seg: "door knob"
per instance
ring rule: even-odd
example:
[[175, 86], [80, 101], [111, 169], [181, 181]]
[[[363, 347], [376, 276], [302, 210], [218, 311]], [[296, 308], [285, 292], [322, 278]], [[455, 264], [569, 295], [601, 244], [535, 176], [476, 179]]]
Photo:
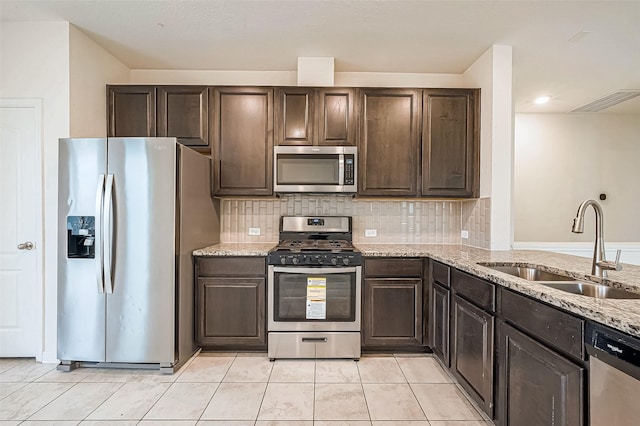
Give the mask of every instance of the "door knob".
[[17, 248], [20, 250], [32, 250], [34, 246], [32, 242], [28, 241], [24, 243], [22, 243], [17, 245]]

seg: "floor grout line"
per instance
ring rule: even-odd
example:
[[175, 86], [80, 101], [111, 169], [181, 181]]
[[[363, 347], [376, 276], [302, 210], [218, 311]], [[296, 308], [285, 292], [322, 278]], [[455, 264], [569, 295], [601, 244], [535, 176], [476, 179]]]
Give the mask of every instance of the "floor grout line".
[[[433, 420], [429, 420], [424, 408], [417, 397], [415, 387], [422, 384], [435, 385], [452, 385], [459, 391], [459, 395], [480, 418], [477, 420], [455, 420], [455, 423], [461, 426], [467, 423], [472, 425], [474, 421], [482, 424], [491, 425], [484, 413], [479, 410], [470, 397], [459, 384], [454, 381], [453, 383], [436, 383], [428, 382], [422, 383], [422, 377], [429, 378], [431, 376], [411, 376], [415, 382], [409, 380], [409, 375], [418, 373], [411, 373], [417, 364], [408, 363], [404, 369], [397, 357], [393, 356], [394, 363], [382, 363], [389, 366], [391, 374], [395, 374], [396, 368], [399, 370], [402, 376], [402, 382], [386, 382], [385, 377], [383, 372], [376, 373], [368, 379], [373, 379], [372, 383], [363, 383], [362, 368], [361, 361], [356, 363], [355, 367], [357, 376], [357, 381], [349, 381], [350, 377], [355, 379], [355, 376], [351, 376], [347, 371], [352, 371], [350, 366], [346, 371], [338, 363], [335, 371], [331, 367], [326, 370], [325, 374], [330, 380], [326, 382], [318, 382], [318, 377], [320, 365], [320, 360], [313, 360], [312, 368], [307, 368], [310, 366], [304, 366], [304, 378], [309, 376], [309, 370], [313, 370], [309, 380], [301, 381], [286, 381], [289, 378], [295, 380], [296, 377], [290, 377], [285, 370], [279, 371], [278, 377], [286, 380], [275, 382], [273, 380], [278, 378], [275, 376], [276, 363], [272, 363], [266, 382], [224, 381], [228, 376], [234, 364], [239, 357], [237, 353], [232, 356], [232, 360], [226, 367], [219, 382], [206, 381], [202, 382], [194, 382], [190, 381], [178, 382], [179, 378], [187, 373], [192, 374], [198, 374], [199, 365], [196, 359], [200, 357], [196, 355], [182, 366], [180, 373], [171, 381], [166, 382], [162, 381], [146, 381], [137, 377], [133, 374], [123, 382], [100, 381], [96, 383], [112, 384], [116, 388], [103, 400], [79, 421], [77, 420], [72, 420], [75, 424], [79, 424], [84, 421], [89, 421], [89, 417], [103, 406], [119, 392], [123, 392], [126, 386], [131, 383], [138, 383], [150, 386], [167, 386], [149, 406], [139, 419], [129, 419], [133, 423], [144, 425], [146, 417], [173, 386], [179, 383], [184, 386], [191, 384], [215, 384], [216, 386], [201, 412], [197, 416], [195, 419], [173, 419], [173, 421], [183, 420], [196, 423], [209, 421], [226, 422], [238, 422], [242, 421], [256, 425], [264, 420], [259, 420], [260, 413], [264, 406], [267, 391], [270, 385], [274, 384], [283, 385], [298, 385], [306, 383], [312, 385], [311, 400], [311, 420], [305, 420], [313, 424], [324, 422], [330, 423], [335, 422], [350, 422], [361, 421], [373, 424], [371, 409], [371, 402], [367, 397], [365, 391], [365, 384], [375, 386], [376, 384], [401, 385], [408, 385], [412, 399], [416, 401], [425, 420], [425, 424], [430, 425]], [[222, 383], [235, 384], [263, 383], [264, 387], [255, 416], [252, 420], [235, 420], [204, 419], [203, 416], [207, 409], [212, 403], [214, 398], [221, 390]], [[327, 390], [333, 385], [359, 385], [358, 389], [362, 394], [367, 415], [367, 419], [355, 420], [322, 420], [317, 418], [317, 411], [318, 386], [327, 386]], [[69, 382], [65, 381], [55, 382], [35, 382], [37, 378], [29, 382], [16, 382], [23, 385], [4, 397], [6, 398], [25, 386], [31, 384], [35, 385], [56, 383], [62, 385], [70, 385], [70, 387], [58, 395], [46, 404], [26, 417], [26, 421], [31, 418], [46, 408], [75, 388], [81, 383], [93, 383], [95, 382], [83, 382], [81, 379], [85, 376], [79, 376], [79, 380]], [[450, 378], [451, 374], [444, 368], [436, 357], [428, 356], [437, 361], [433, 366], [439, 369], [438, 373], [444, 372], [446, 376]], [[264, 419], [265, 422], [278, 422], [283, 421], [287, 422], [289, 420]], [[157, 422], [172, 421], [172, 419], [148, 419]], [[252, 363], [248, 362], [249, 373], [241, 372], [243, 378], [245, 374], [250, 374]], [[108, 419], [100, 420], [99, 418], [95, 421], [111, 421]], [[39, 378], [48, 373], [47, 371], [42, 375], [38, 376]], [[420, 357], [409, 357], [408, 359], [414, 359]], [[278, 417], [278, 413], [274, 415], [269, 417]], [[288, 386], [281, 386], [284, 390]], [[392, 424], [392, 420], [386, 424]], [[354, 397], [359, 398], [356, 393]], [[432, 365], [430, 362], [425, 365]], [[390, 357], [380, 357], [385, 359]], [[112, 422], [117, 419], [111, 419]], [[258, 394], [256, 391], [256, 398]], [[294, 423], [288, 422], [293, 425]]]

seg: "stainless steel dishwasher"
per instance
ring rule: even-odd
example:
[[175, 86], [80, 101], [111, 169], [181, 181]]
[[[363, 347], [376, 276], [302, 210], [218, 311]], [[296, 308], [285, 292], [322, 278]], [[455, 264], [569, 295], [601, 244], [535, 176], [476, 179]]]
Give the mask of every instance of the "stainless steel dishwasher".
[[640, 421], [640, 340], [604, 326], [589, 322], [587, 326], [586, 348], [589, 355], [589, 414], [591, 426], [625, 426], [638, 425]]

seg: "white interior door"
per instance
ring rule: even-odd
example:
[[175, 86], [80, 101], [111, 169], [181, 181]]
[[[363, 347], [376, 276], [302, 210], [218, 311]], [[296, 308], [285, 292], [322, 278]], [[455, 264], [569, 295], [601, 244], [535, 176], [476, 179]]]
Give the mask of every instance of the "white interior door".
[[14, 106], [10, 103], [2, 102], [0, 106], [0, 357], [34, 357], [38, 348], [37, 344], [38, 322], [40, 315], [38, 308], [41, 304], [38, 295], [42, 294], [38, 287], [38, 252], [40, 244], [41, 216], [38, 211], [40, 204], [40, 158], [38, 149], [39, 145], [39, 108], [33, 106], [29, 107]]

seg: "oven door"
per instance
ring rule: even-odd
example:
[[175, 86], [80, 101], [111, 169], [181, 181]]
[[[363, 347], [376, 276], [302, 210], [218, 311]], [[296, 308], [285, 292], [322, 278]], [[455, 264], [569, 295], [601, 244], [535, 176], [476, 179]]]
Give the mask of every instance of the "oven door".
[[287, 267], [269, 266], [268, 295], [268, 331], [360, 331], [361, 318], [361, 266], [340, 268], [328, 267]]

